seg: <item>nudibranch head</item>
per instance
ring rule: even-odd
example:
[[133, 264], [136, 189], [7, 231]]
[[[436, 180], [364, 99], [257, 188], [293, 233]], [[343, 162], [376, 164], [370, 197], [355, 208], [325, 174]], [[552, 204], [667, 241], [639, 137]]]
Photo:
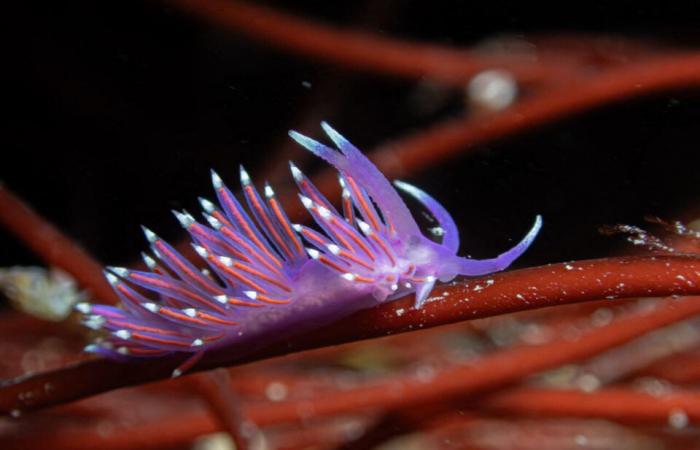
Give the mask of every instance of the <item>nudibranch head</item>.
[[[359, 228], [371, 239], [371, 233], [380, 234], [395, 256], [396, 264], [382, 266], [379, 271], [397, 277], [379, 278], [376, 293], [377, 300], [391, 299], [416, 291], [415, 307], [421, 308], [437, 280], [450, 282], [456, 275], [476, 276], [503, 270], [527, 250], [541, 228], [542, 218], [538, 215], [533, 226], [524, 238], [514, 247], [493, 259], [478, 260], [456, 256], [459, 246], [459, 235], [457, 227], [451, 216], [440, 203], [424, 191], [403, 181], [395, 181], [394, 186], [415, 199], [424, 206], [439, 224], [431, 231], [442, 238], [438, 244], [424, 235], [420, 230], [415, 220], [393, 186], [361, 152], [324, 121], [321, 127], [338, 148], [339, 152], [294, 131], [290, 131], [290, 136], [301, 145], [334, 166], [340, 174], [342, 180], [349, 178], [362, 187], [365, 193], [358, 193], [355, 204], [367, 222], [359, 222]], [[382, 217], [376, 217], [372, 202]]]
[[[294, 164], [290, 164], [291, 172], [300, 192], [299, 199], [321, 230], [290, 222], [272, 187], [266, 183], [261, 196], [243, 166], [239, 170], [245, 209], [214, 171], [211, 175], [218, 202], [200, 199], [206, 226], [186, 212], [174, 211], [176, 218], [192, 237], [192, 245], [200, 260], [199, 265], [187, 259], [152, 231], [143, 228], [152, 253], [143, 255], [148, 271], [111, 267], [104, 273], [122, 302], [121, 307], [81, 303], [76, 306], [86, 326], [107, 332], [85, 349], [112, 357], [150, 357], [176, 352], [188, 352], [194, 355], [174, 373], [179, 374], [196, 361], [207, 348], [289, 335], [289, 331], [316, 326], [363, 308], [415, 292], [415, 307], [421, 308], [437, 280], [448, 281], [458, 275], [476, 276], [505, 269], [529, 247], [541, 227], [541, 218], [537, 216], [534, 226], [516, 246], [493, 259], [477, 260], [456, 256], [459, 245], [458, 229], [448, 212], [432, 197], [415, 186], [397, 180], [393, 186], [362, 153], [326, 123], [321, 126], [339, 150], [333, 149], [295, 131], [288, 133], [295, 141], [333, 166], [338, 172], [342, 190], [341, 209], [336, 209]], [[431, 231], [441, 239], [437, 243], [424, 235], [398, 193], [397, 189], [419, 201], [439, 224]]]

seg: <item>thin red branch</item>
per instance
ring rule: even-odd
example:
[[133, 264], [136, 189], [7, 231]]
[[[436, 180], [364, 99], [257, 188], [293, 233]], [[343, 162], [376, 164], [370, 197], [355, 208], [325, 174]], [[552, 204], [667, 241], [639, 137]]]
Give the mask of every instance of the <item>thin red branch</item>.
[[0, 223], [37, 254], [48, 265], [58, 267], [70, 274], [76, 279], [80, 286], [88, 289], [93, 297], [105, 302], [115, 303], [119, 300], [102, 275], [102, 266], [96, 261], [74, 241], [65, 235], [44, 218], [28, 206], [5, 186], [0, 183]]
[[244, 417], [240, 409], [241, 399], [233, 392], [228, 372], [222, 369], [202, 373], [191, 377], [191, 382], [194, 388], [206, 401], [210, 408], [217, 418], [222, 428], [228, 432], [232, 439], [235, 445], [237, 450], [246, 450], [248, 447], [248, 441], [245, 436], [244, 421]]
[[477, 402], [478, 407], [489, 411], [516, 415], [574, 417], [586, 417], [613, 420], [626, 423], [664, 425], [668, 423], [670, 414], [675, 412], [685, 414], [691, 423], [700, 423], [700, 393], [692, 391], [678, 391], [658, 396], [623, 388], [607, 388], [591, 393], [574, 390], [555, 390], [531, 388], [520, 388], [493, 394], [483, 400]]
[[518, 80], [525, 83], [562, 79], [573, 74], [575, 65], [553, 60], [546, 65], [532, 59], [530, 55], [489, 56], [468, 50], [393, 39], [358, 31], [343, 30], [253, 4], [228, 0], [165, 0], [166, 4], [171, 4], [214, 23], [275, 47], [351, 69], [360, 69], [417, 79], [428, 78], [462, 86], [474, 74], [486, 69], [501, 68], [511, 71]]
[[[244, 349], [228, 348], [211, 352], [194, 370], [244, 363], [303, 350], [432, 327], [454, 322], [524, 310], [604, 298], [700, 294], [700, 259], [690, 257], [665, 256], [614, 258], [552, 265], [492, 275], [491, 277], [467, 280], [438, 287], [434, 293], [442, 298], [429, 301], [421, 311], [411, 308], [413, 298], [409, 297], [357, 313], [334, 324], [288, 341], [274, 343], [253, 354], [238, 356]], [[5, 414], [59, 404], [121, 387], [167, 378], [180, 361], [181, 357], [169, 357], [135, 363], [125, 364], [104, 360], [94, 360], [46, 373], [37, 374], [5, 382], [0, 389], [0, 411]], [[700, 312], [700, 301], [669, 303], [664, 314], [639, 319], [613, 336], [592, 337], [591, 346], [576, 350], [569, 358], [579, 358], [591, 354], [589, 349], [619, 344], [620, 336], [636, 336], [643, 330], [649, 330]], [[527, 351], [522, 350], [497, 363], [518, 366], [519, 358]], [[488, 370], [481, 375], [497, 381]], [[48, 392], [43, 388], [47, 382], [54, 388]], [[565, 353], [563, 347], [552, 354]], [[479, 365], [485, 369], [494, 366]], [[536, 370], [543, 368], [535, 364]]]

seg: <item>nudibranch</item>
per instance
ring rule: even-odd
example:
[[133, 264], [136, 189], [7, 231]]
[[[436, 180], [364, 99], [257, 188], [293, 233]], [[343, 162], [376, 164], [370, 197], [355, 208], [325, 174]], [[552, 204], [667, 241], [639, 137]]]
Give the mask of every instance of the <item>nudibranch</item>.
[[211, 176], [218, 203], [199, 198], [207, 225], [196, 221], [188, 212], [173, 212], [192, 239], [192, 245], [201, 260], [200, 268], [147, 228], [143, 228], [153, 256], [143, 254], [148, 271], [109, 266], [104, 274], [123, 303], [120, 307], [86, 303], [76, 305], [85, 325], [105, 332], [85, 350], [114, 358], [151, 357], [186, 351], [192, 355], [173, 375], [179, 375], [211, 348], [275, 339], [332, 322], [355, 311], [415, 293], [415, 308], [421, 308], [438, 280], [446, 283], [458, 275], [477, 276], [505, 269], [529, 247], [542, 225], [538, 215], [532, 228], [516, 246], [492, 259], [478, 260], [456, 256], [460, 241], [457, 226], [445, 208], [423, 190], [404, 182], [394, 181], [394, 186], [419, 202], [439, 225], [431, 231], [442, 240], [438, 243], [424, 235], [395, 188], [359, 150], [326, 123], [321, 126], [338, 151], [291, 130], [289, 136], [302, 146], [337, 169], [343, 196], [338, 210], [292, 162], [291, 172], [300, 192], [299, 199], [319, 228], [291, 223], [269, 183], [264, 185], [262, 197], [242, 166], [240, 176], [246, 209], [213, 170]]

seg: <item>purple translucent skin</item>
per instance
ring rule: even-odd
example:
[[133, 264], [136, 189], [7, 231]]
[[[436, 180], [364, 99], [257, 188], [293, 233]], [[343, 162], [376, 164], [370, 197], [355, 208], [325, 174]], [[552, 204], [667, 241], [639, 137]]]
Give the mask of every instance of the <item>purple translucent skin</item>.
[[[122, 308], [84, 303], [77, 305], [87, 326], [108, 332], [96, 342], [87, 346], [86, 350], [116, 358], [151, 357], [177, 352], [190, 352], [193, 356], [173, 374], [181, 374], [208, 349], [234, 344], [249, 343], [253, 346], [323, 325], [359, 310], [415, 292], [415, 308], [421, 308], [437, 280], [449, 281], [458, 275], [476, 276], [505, 269], [529, 247], [541, 227], [540, 215], [521, 243], [493, 259], [477, 260], [456, 256], [459, 245], [458, 229], [448, 212], [423, 190], [396, 180], [395, 186], [421, 203], [439, 224], [430, 231], [442, 241], [437, 243], [423, 235], [408, 209], [392, 185], [362, 153], [327, 124], [321, 125], [340, 152], [293, 131], [289, 135], [301, 145], [337, 168], [343, 189], [342, 212], [338, 211], [292, 163], [292, 173], [300, 191], [300, 198], [321, 231], [290, 223], [270, 186], [265, 184], [263, 197], [258, 193], [245, 170], [241, 167], [241, 182], [248, 209], [242, 205], [213, 171], [212, 178], [219, 205], [200, 198], [208, 226], [198, 222], [186, 212], [175, 212], [176, 217], [192, 237], [193, 246], [201, 259], [196, 266], [148, 229], [144, 230], [155, 258], [143, 255], [150, 272], [111, 267], [106, 272], [106, 277], [122, 300]], [[137, 286], [150, 295], [143, 296], [131, 286]]]

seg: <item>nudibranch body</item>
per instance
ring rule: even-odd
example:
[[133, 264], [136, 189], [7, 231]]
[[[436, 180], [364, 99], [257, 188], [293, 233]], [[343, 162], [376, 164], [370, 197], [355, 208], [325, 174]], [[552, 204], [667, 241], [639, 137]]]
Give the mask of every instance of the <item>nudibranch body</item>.
[[246, 209], [213, 171], [212, 180], [219, 204], [200, 199], [208, 226], [198, 222], [186, 212], [173, 212], [192, 238], [193, 247], [206, 266], [200, 269], [150, 230], [143, 228], [155, 258], [144, 254], [149, 272], [110, 266], [106, 272], [107, 278], [122, 301], [122, 307], [83, 303], [76, 305], [88, 327], [108, 331], [105, 336], [85, 349], [115, 358], [159, 356], [175, 352], [189, 352], [194, 356], [174, 373], [181, 373], [208, 349], [238, 343], [268, 341], [322, 325], [359, 310], [415, 292], [415, 308], [421, 308], [437, 281], [449, 281], [458, 275], [477, 276], [505, 269], [528, 248], [541, 227], [541, 218], [537, 216], [534, 226], [517, 245], [493, 259], [477, 260], [456, 256], [459, 245], [458, 230], [450, 215], [435, 199], [416, 187], [397, 180], [395, 186], [421, 203], [440, 225], [432, 231], [443, 239], [438, 243], [424, 236], [395, 188], [362, 153], [326, 123], [321, 125], [339, 152], [292, 130], [289, 135], [305, 148], [336, 168], [342, 189], [341, 209], [336, 209], [292, 163], [291, 172], [300, 192], [300, 200], [321, 231], [290, 222], [271, 187], [266, 183], [261, 197], [243, 167], [239, 170]]

